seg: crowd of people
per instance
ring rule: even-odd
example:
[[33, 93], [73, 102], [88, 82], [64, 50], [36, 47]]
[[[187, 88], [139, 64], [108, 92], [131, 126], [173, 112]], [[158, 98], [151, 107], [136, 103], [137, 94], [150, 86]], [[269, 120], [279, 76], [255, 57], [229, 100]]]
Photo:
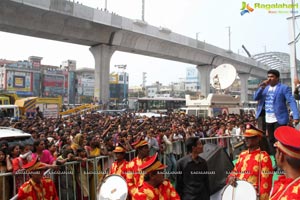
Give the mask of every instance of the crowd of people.
[[[64, 165], [72, 161], [76, 160], [80, 161], [99, 156], [108, 156], [109, 160], [101, 166], [102, 171], [109, 167], [117, 157], [118, 153], [114, 152], [116, 147], [123, 146], [126, 152], [135, 150], [133, 143], [139, 139], [144, 139], [149, 147], [149, 156], [153, 156], [157, 153], [160, 161], [165, 156], [166, 171], [176, 171], [176, 161], [185, 154], [185, 149], [182, 144], [190, 137], [206, 137], [235, 134], [242, 135], [245, 123], [255, 123], [255, 119], [253, 115], [220, 115], [219, 117], [202, 119], [194, 116], [188, 116], [182, 113], [171, 113], [165, 117], [137, 117], [132, 113], [126, 113], [114, 116], [96, 113], [90, 113], [74, 115], [65, 118], [51, 119], [44, 119], [40, 118], [30, 119], [22, 119], [17, 122], [6, 120], [0, 121], [0, 126], [5, 126], [19, 129], [31, 134], [34, 140], [33, 145], [26, 145], [24, 146], [20, 144], [8, 146], [6, 141], [1, 141], [1, 148], [5, 159], [2, 164], [3, 170], [7, 172], [12, 171], [15, 175], [16, 188], [13, 192], [13, 188], [5, 187], [11, 191], [5, 193], [9, 195], [15, 194], [24, 181], [23, 174], [17, 174], [18, 170], [23, 170], [22, 166], [27, 164], [31, 160], [37, 157], [49, 167], [60, 165]], [[101, 176], [91, 176], [87, 178], [83, 175], [76, 178], [77, 185], [85, 185], [86, 182], [93, 183], [94, 178], [101, 179]], [[67, 187], [60, 187], [60, 189], [72, 192], [61, 192], [62, 195], [74, 196], [74, 187], [70, 185]], [[89, 189], [85, 188], [76, 191], [81, 191], [83, 197], [94, 196], [90, 184]], [[174, 174], [170, 173], [167, 177], [174, 183], [176, 178]], [[82, 162], [81, 167], [88, 170], [89, 166], [84, 166], [86, 162]], [[61, 182], [65, 180], [60, 175]], [[29, 176], [25, 178], [27, 180]]]

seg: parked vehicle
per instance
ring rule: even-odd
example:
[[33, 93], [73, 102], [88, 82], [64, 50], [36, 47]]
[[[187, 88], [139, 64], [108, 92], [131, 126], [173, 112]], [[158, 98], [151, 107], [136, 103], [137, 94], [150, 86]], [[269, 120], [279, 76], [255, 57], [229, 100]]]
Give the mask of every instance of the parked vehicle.
[[24, 145], [29, 144], [33, 145], [34, 140], [33, 139], [31, 135], [31, 134], [23, 132], [22, 130], [17, 129], [9, 127], [0, 127], [0, 142], [3, 141], [7, 141], [9, 146], [12, 146], [17, 144]]
[[184, 112], [188, 115], [193, 115], [201, 117], [217, 117], [218, 115], [227, 114], [240, 114], [240, 109], [242, 108], [240, 100], [240, 98], [234, 97], [230, 95], [220, 94], [209, 94], [207, 98], [203, 99], [201, 99], [191, 100], [190, 95], [186, 95], [186, 106], [188, 107], [182, 108], [180, 109], [186, 111]]
[[19, 107], [16, 105], [0, 105], [0, 119], [4, 118], [8, 118], [13, 121], [18, 121], [20, 116], [20, 114]]

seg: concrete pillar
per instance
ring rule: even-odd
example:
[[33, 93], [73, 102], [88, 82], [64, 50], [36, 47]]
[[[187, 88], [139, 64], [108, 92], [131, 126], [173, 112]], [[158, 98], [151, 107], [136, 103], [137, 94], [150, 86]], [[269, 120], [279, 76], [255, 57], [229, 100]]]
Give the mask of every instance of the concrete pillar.
[[248, 80], [250, 76], [250, 74], [242, 73], [244, 74], [239, 74], [238, 76], [240, 77], [241, 85], [241, 102], [247, 102], [248, 100]]
[[198, 69], [201, 89], [201, 95], [207, 97], [210, 91], [210, 72], [212, 68], [212, 66], [211, 65], [201, 66], [198, 65], [197, 68]]
[[106, 45], [100, 45], [92, 47], [91, 46], [90, 50], [94, 57], [95, 61], [95, 79], [94, 98], [96, 99], [104, 104], [109, 102], [110, 95], [109, 90], [110, 62], [111, 57], [115, 51], [115, 47], [110, 46]]

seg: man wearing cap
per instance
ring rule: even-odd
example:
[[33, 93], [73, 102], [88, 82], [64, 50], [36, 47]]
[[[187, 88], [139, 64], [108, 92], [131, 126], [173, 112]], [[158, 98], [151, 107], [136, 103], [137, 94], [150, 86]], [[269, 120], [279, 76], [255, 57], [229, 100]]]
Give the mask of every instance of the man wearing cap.
[[133, 198], [136, 193], [138, 192], [138, 188], [143, 184], [144, 179], [144, 175], [141, 171], [140, 166], [149, 159], [149, 148], [148, 144], [146, 140], [145, 140], [140, 139], [135, 142], [132, 145], [137, 152], [137, 156], [131, 161], [128, 164], [126, 170], [126, 180], [128, 187], [129, 195]]
[[300, 132], [293, 128], [288, 126], [283, 126], [276, 129], [274, 134], [276, 139], [278, 140], [274, 145], [276, 148], [276, 154], [275, 156], [278, 167], [279, 167], [284, 171], [284, 175], [279, 176], [278, 180], [274, 182], [274, 185], [271, 192], [270, 200], [300, 200]]
[[110, 174], [116, 174], [122, 176], [125, 180], [126, 178], [126, 173], [125, 175], [127, 165], [128, 163], [125, 159], [125, 155], [126, 151], [122, 146], [118, 146], [112, 151], [114, 152], [116, 157], [116, 161], [112, 163], [110, 170]]
[[31, 177], [29, 181], [25, 182], [19, 189], [18, 194], [18, 200], [38, 200], [42, 199], [45, 200], [57, 200], [59, 199], [57, 194], [55, 185], [53, 181], [49, 178], [43, 177], [43, 170], [44, 172], [46, 165], [41, 162], [40, 163], [36, 157], [35, 159], [25, 165], [23, 165], [23, 169], [25, 169], [25, 172], [30, 174]]
[[273, 146], [276, 141], [274, 137], [274, 130], [280, 126], [288, 125], [289, 121], [289, 113], [288, 108], [286, 102], [288, 102], [291, 110], [293, 114], [293, 119], [295, 124], [299, 123], [299, 114], [296, 102], [293, 96], [290, 88], [286, 85], [279, 82], [280, 74], [278, 70], [272, 69], [268, 71], [267, 80], [263, 81], [259, 86], [258, 90], [254, 93], [254, 100], [259, 102], [258, 103], [257, 111], [256, 115], [256, 119], [265, 114], [266, 128], [270, 146], [271, 154], [274, 155], [275, 153]]
[[169, 180], [165, 179], [164, 178], [164, 170], [167, 166], [163, 164], [157, 159], [158, 157], [158, 153], [154, 155], [140, 167], [143, 172], [145, 173], [144, 180], [144, 181], [138, 192], [133, 199], [136, 200], [146, 200], [144, 199], [151, 200], [179, 200], [180, 198], [174, 187], [172, 185]]
[[270, 191], [272, 186], [273, 171], [271, 158], [267, 152], [261, 150], [259, 145], [263, 132], [252, 125], [248, 124], [245, 131], [243, 135], [245, 138], [245, 142], [248, 149], [242, 152], [239, 156], [234, 168], [230, 174], [227, 179], [227, 183], [235, 187], [237, 180], [243, 180], [248, 182], [252, 184], [256, 190], [260, 200], [268, 200]]

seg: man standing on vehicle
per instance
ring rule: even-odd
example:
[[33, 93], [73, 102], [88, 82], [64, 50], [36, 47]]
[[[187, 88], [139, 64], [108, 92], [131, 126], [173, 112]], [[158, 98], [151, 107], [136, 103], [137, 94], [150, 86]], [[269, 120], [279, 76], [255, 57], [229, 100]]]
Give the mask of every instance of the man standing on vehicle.
[[254, 100], [258, 101], [258, 106], [256, 116], [256, 120], [265, 110], [265, 115], [267, 134], [269, 141], [270, 150], [272, 155], [276, 154], [273, 146], [276, 141], [274, 134], [275, 129], [281, 126], [287, 125], [289, 122], [289, 112], [287, 107], [286, 102], [288, 102], [293, 115], [293, 119], [295, 124], [299, 124], [299, 113], [297, 107], [296, 102], [293, 96], [290, 88], [287, 85], [279, 83], [280, 73], [278, 70], [272, 69], [268, 71], [267, 80], [263, 81], [259, 86], [258, 90], [254, 93]]

